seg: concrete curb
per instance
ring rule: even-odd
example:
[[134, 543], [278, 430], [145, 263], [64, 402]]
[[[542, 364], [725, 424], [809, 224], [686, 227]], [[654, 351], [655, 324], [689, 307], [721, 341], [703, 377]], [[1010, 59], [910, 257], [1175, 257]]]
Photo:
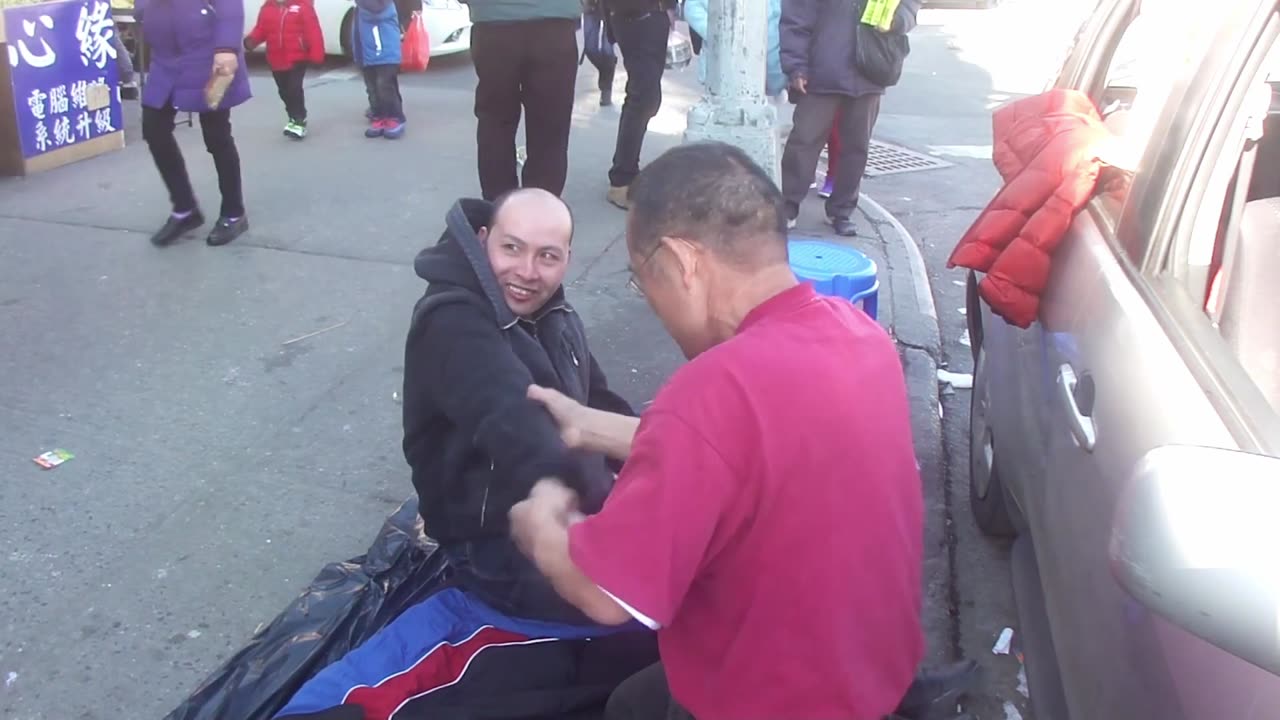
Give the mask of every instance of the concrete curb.
[[860, 193], [859, 202], [861, 207], [870, 207], [888, 223], [898, 235], [908, 256], [910, 274], [912, 278], [915, 295], [919, 311], [936, 321], [937, 317], [936, 306], [933, 298], [932, 289], [923, 255], [914, 239], [900, 221], [875, 200], [864, 193]]
[[[960, 657], [957, 646], [958, 626], [952, 610], [955, 581], [950, 534], [950, 491], [946, 482], [946, 459], [937, 372], [941, 356], [941, 335], [931, 283], [921, 249], [904, 225], [879, 203], [864, 194], [859, 197], [859, 207], [880, 237], [889, 266], [886, 270], [891, 284], [895, 339], [899, 346], [911, 411], [913, 442], [921, 479], [925, 509], [924, 605], [922, 621], [929, 649], [926, 662], [941, 663]], [[899, 287], [908, 277], [912, 288]]]
[[[873, 227], [883, 246], [887, 263], [886, 274], [891, 281], [895, 339], [902, 345], [923, 351], [936, 361], [941, 358], [941, 338], [936, 308], [929, 276], [920, 248], [904, 225], [879, 203], [865, 194], [860, 194], [858, 210]], [[908, 281], [912, 287], [909, 292], [905, 286]]]

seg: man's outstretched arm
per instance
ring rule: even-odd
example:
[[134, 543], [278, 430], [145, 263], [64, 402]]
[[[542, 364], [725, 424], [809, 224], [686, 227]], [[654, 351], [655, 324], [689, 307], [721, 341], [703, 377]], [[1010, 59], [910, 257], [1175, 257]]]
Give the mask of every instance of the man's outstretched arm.
[[493, 320], [480, 309], [463, 302], [434, 309], [411, 334], [406, 350], [405, 405], [406, 426], [420, 404], [428, 398], [450, 419], [462, 436], [472, 438], [477, 448], [491, 458], [500, 474], [513, 484], [517, 496], [524, 496], [539, 478], [550, 475], [561, 477], [573, 487], [579, 482], [577, 466], [562, 440], [552, 416], [525, 395], [533, 376], [514, 353]]
[[618, 625], [628, 622], [632, 617], [629, 612], [600, 588], [574, 564], [569, 551], [569, 526], [584, 519], [576, 509], [576, 495], [557, 480], [547, 479], [537, 483], [528, 499], [512, 508], [510, 515], [513, 538], [523, 553], [532, 560], [542, 574], [547, 577], [558, 594], [596, 622], [607, 625]]
[[[595, 409], [632, 417], [638, 415], [630, 403], [609, 387], [608, 380], [593, 354], [588, 353], [590, 382], [588, 391], [587, 406]], [[610, 469], [615, 473], [620, 473], [625, 459], [609, 456], [606, 461]]]
[[553, 389], [532, 385], [528, 387], [528, 397], [544, 406], [551, 414], [560, 428], [562, 440], [570, 447], [601, 453], [614, 460], [624, 460], [630, 455], [633, 440], [640, 423], [639, 418], [587, 407]]

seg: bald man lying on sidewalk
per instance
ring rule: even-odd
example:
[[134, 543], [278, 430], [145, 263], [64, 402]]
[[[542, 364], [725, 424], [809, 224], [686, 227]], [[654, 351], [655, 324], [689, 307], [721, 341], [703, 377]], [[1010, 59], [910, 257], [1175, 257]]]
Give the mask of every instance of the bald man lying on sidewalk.
[[416, 307], [406, 345], [403, 416], [404, 447], [428, 535], [437, 540], [455, 568], [462, 585], [494, 608], [517, 617], [584, 624], [590, 620], [571, 604], [562, 600], [509, 539], [508, 510], [528, 495], [538, 478], [550, 475], [563, 478], [577, 491], [586, 509], [598, 510], [613, 484], [614, 474], [602, 454], [569, 450], [549, 413], [525, 395], [530, 383], [552, 387], [584, 405], [624, 415], [634, 414], [628, 403], [609, 389], [606, 378], [590, 352], [583, 323], [566, 299], [562, 283], [569, 263], [574, 220], [567, 206], [553, 194], [536, 188], [511, 192], [493, 203], [461, 199], [448, 214], [446, 231], [438, 244], [423, 251], [415, 260], [415, 271], [430, 284]]

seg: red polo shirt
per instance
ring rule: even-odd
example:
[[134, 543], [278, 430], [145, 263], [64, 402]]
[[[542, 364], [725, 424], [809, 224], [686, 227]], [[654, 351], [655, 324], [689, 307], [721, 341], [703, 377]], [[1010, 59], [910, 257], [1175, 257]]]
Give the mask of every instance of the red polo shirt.
[[925, 649], [920, 623], [923, 527], [922, 490], [913, 450], [906, 388], [895, 345], [876, 323], [846, 301], [821, 297], [807, 284], [780, 293], [751, 312], [732, 339], [700, 355], [677, 371], [643, 416], [631, 453], [604, 510], [570, 528], [570, 555], [579, 568], [638, 617], [659, 626], [659, 647], [674, 699], [699, 720], [877, 720], [895, 708], [911, 682]]

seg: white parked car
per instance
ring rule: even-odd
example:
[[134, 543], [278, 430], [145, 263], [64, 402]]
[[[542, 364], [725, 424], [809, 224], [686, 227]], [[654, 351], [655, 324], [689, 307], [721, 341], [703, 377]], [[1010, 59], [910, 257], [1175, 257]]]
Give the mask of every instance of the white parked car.
[[[471, 21], [468, 9], [456, 0], [421, 0], [423, 17], [430, 41], [430, 57], [444, 56], [469, 50]], [[355, 14], [355, 0], [314, 0], [314, 5], [324, 35], [326, 55], [351, 56], [351, 32]], [[262, 0], [245, 0], [246, 10], [246, 24], [252, 26]], [[414, 2], [396, 2], [401, 10]], [[408, 13], [402, 13], [401, 25], [408, 23]]]

